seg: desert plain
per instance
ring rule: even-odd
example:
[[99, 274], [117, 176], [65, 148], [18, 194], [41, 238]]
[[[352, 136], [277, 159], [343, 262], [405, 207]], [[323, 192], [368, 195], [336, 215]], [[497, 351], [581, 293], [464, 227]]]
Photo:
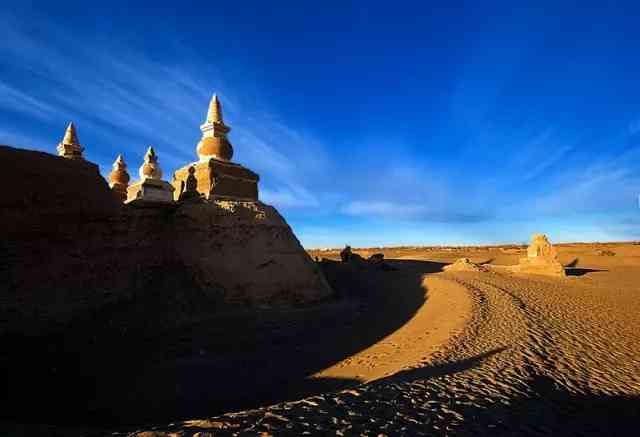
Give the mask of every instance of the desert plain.
[[[132, 318], [139, 310], [121, 311], [108, 316], [110, 323], [87, 319], [87, 324], [104, 326], [90, 335], [78, 328], [25, 343], [5, 343], [5, 363], [10, 369], [9, 391], [13, 401], [5, 413], [11, 419], [3, 425], [10, 435], [47, 434], [166, 436], [257, 435], [635, 435], [640, 417], [640, 243], [557, 244], [558, 256], [566, 271], [566, 278], [513, 272], [508, 269], [526, 254], [526, 246], [381, 248], [353, 250], [364, 258], [374, 253], [384, 253], [383, 264], [340, 262], [339, 250], [309, 250], [336, 294], [316, 305], [253, 311], [232, 311], [164, 329], [145, 329], [145, 321]], [[485, 268], [478, 272], [444, 271], [444, 267], [463, 257]], [[131, 326], [132, 337], [111, 327]], [[158, 308], [144, 301], [145, 310], [152, 315]], [[14, 354], [22, 354], [17, 366], [12, 366]]]

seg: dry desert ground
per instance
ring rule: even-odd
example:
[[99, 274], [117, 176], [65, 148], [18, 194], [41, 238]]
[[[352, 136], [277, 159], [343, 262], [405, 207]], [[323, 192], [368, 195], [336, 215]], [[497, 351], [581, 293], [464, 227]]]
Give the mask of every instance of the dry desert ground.
[[[511, 272], [501, 266], [515, 265], [525, 253], [525, 246], [500, 247], [353, 249], [364, 257], [383, 251], [386, 263], [378, 265], [339, 262], [339, 251], [310, 251], [310, 256], [326, 259], [320, 263], [337, 296], [313, 307], [231, 313], [144, 337], [144, 344], [124, 337], [115, 344], [110, 330], [94, 339], [92, 349], [79, 331], [64, 338], [68, 351], [83, 348], [79, 364], [64, 357], [67, 374], [46, 390], [62, 390], [71, 377], [91, 381], [91, 389], [76, 394], [77, 403], [57, 405], [48, 398], [46, 407], [31, 399], [33, 407], [21, 422], [39, 420], [42, 424], [36, 431], [101, 435], [175, 436], [252, 435], [638, 435], [640, 417], [640, 245], [632, 243], [558, 245], [559, 259], [568, 271], [565, 278]], [[443, 267], [462, 257], [489, 267], [483, 272], [444, 272]], [[27, 428], [7, 424], [14, 434], [26, 433]], [[49, 345], [62, 341], [58, 338], [48, 338]]]

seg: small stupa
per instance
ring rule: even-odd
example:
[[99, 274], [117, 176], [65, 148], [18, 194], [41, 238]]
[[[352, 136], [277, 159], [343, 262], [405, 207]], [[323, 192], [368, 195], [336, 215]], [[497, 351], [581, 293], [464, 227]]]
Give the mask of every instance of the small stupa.
[[533, 234], [532, 241], [527, 250], [527, 257], [520, 259], [520, 264], [514, 269], [519, 272], [528, 273], [541, 274], [559, 276], [566, 276], [564, 268], [558, 259], [557, 250], [550, 243], [546, 235], [542, 234]]
[[123, 159], [122, 155], [118, 155], [117, 158], [113, 164], [113, 169], [109, 176], [109, 186], [118, 199], [124, 203], [127, 199], [127, 194], [128, 184], [130, 180], [130, 177], [127, 171], [127, 166]]
[[233, 147], [227, 137], [231, 128], [224, 123], [221, 102], [215, 93], [210, 102], [205, 122], [200, 127], [202, 138], [198, 143], [196, 149], [199, 160], [182, 167], [174, 173], [173, 185], [175, 189], [175, 196], [178, 201], [182, 189], [187, 183], [190, 173], [197, 181], [196, 188], [197, 192], [212, 200], [258, 201], [258, 187], [259, 175], [239, 164], [231, 162], [233, 155]]
[[64, 136], [62, 140], [57, 147], [57, 151], [59, 156], [69, 159], [84, 159], [83, 155], [84, 147], [79, 143], [75, 126], [73, 122], [70, 122], [66, 129]]
[[138, 200], [157, 202], [173, 202], [173, 195], [174, 187], [166, 181], [162, 180], [162, 171], [159, 165], [157, 156], [152, 146], [149, 146], [144, 158], [144, 162], [139, 169], [139, 180], [127, 188], [127, 202]]

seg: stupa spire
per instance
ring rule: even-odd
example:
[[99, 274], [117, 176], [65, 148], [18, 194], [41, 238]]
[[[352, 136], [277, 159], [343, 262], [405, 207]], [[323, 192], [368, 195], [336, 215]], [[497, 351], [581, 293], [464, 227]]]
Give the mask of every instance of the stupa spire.
[[118, 154], [116, 160], [113, 165], [115, 169], [116, 167], [120, 168], [122, 167], [126, 169], [126, 163], [125, 163], [121, 154]]
[[71, 121], [68, 125], [64, 135], [63, 142], [67, 144], [79, 144], [77, 137], [77, 135], [74, 123]]
[[65, 158], [72, 159], [84, 159], [82, 154], [84, 150], [78, 139], [76, 129], [74, 123], [70, 122], [67, 127], [63, 138], [61, 142], [57, 147], [58, 155]]
[[220, 123], [224, 124], [222, 113], [221, 105], [218, 96], [214, 93], [210, 102], [206, 120], [206, 122], [211, 123]]
[[146, 153], [144, 158], [145, 162], [157, 162], [157, 158], [158, 159], [154, 149], [153, 150], [153, 146], [149, 146]]

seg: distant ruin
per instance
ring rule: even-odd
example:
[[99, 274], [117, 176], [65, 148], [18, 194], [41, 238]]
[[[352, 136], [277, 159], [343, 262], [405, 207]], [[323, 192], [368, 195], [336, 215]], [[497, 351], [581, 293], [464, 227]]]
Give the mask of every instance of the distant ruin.
[[557, 251], [550, 243], [546, 235], [542, 234], [533, 234], [531, 243], [527, 249], [527, 257], [520, 259], [519, 265], [514, 267], [514, 271], [525, 273], [541, 274], [566, 277], [564, 268], [558, 259]]

